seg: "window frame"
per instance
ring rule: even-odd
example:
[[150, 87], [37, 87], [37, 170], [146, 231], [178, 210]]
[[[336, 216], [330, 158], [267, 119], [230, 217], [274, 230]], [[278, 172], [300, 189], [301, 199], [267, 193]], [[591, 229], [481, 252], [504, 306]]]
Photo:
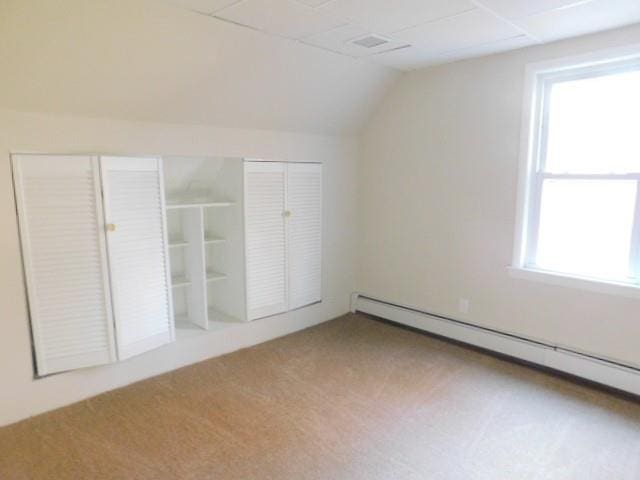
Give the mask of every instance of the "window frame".
[[[526, 65], [521, 138], [520, 163], [518, 185], [518, 194], [513, 256], [509, 272], [514, 277], [557, 285], [631, 297], [640, 299], [640, 172], [621, 174], [581, 174], [544, 172], [548, 135], [549, 95], [552, 84], [640, 69], [640, 44], [619, 48], [599, 51], [583, 55]], [[630, 251], [630, 264], [633, 277], [628, 282], [589, 277], [563, 272], [544, 270], [535, 266], [543, 181], [549, 179], [635, 180], [637, 185], [635, 209]]]

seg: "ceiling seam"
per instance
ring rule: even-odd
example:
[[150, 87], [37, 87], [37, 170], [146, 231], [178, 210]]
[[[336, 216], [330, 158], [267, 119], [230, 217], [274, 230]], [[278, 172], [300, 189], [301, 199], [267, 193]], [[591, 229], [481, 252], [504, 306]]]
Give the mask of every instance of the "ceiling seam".
[[529, 38], [533, 40], [537, 43], [541, 43], [541, 39], [534, 35], [524, 28], [505, 17], [499, 14], [492, 9], [488, 7], [478, 0], [468, 0], [475, 5], [480, 9], [500, 20], [508, 24], [525, 35]]

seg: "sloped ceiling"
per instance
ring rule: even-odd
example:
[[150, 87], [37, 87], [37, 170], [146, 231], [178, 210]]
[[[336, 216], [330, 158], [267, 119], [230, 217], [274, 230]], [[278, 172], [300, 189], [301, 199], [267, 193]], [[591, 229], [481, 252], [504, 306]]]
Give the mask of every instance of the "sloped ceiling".
[[357, 132], [397, 74], [390, 69], [306, 46], [288, 39], [279, 38], [149, 0], [1, 0], [0, 5], [0, 58], [2, 62], [0, 81], [0, 107], [17, 110], [65, 113], [126, 119], [335, 134], [348, 134]]

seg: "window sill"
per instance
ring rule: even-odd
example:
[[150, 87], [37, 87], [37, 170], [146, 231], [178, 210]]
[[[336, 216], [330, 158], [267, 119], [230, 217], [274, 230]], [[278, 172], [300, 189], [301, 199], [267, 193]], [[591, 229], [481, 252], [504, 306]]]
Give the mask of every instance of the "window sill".
[[558, 286], [590, 291], [598, 293], [640, 299], [640, 285], [624, 283], [619, 283], [612, 281], [598, 280], [565, 274], [520, 267], [508, 267], [509, 275], [515, 278], [533, 281]]

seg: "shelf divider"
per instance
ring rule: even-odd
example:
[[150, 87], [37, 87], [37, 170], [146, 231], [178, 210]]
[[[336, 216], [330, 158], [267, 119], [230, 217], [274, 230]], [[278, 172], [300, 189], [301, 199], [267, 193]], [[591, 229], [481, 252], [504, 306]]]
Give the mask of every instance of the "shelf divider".
[[185, 255], [185, 266], [192, 283], [189, 293], [188, 306], [190, 321], [194, 324], [204, 329], [208, 329], [207, 292], [206, 262], [204, 240], [204, 220], [202, 208], [190, 208], [184, 210], [182, 213], [184, 239], [188, 244], [184, 251]]

